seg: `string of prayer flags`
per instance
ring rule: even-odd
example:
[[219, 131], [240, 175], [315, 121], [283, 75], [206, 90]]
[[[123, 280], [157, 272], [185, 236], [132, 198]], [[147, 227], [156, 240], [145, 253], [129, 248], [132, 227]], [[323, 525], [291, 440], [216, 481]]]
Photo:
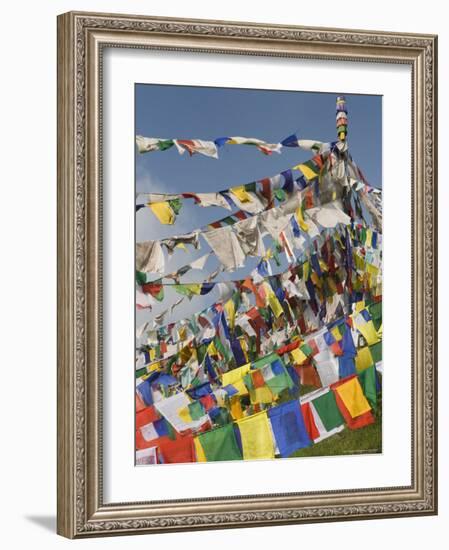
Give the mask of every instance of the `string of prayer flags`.
[[[269, 143], [261, 139], [236, 136], [230, 137], [219, 137], [212, 141], [196, 139], [166, 139], [146, 137], [140, 135], [136, 136], [136, 142], [139, 153], [144, 153], [158, 151], [164, 151], [175, 146], [181, 155], [186, 151], [191, 155], [198, 153], [209, 157], [218, 158], [218, 149], [226, 145], [246, 145], [253, 146], [266, 155], [270, 155], [274, 152], [281, 153], [282, 147], [296, 147], [308, 150], [318, 151], [322, 152], [330, 150], [334, 145], [334, 143], [323, 143], [318, 141], [299, 139], [295, 133], [277, 143]], [[342, 117], [342, 113], [347, 114], [344, 98], [339, 98], [339, 103], [337, 100], [337, 121], [340, 125], [347, 124], [346, 116]]]
[[347, 134], [347, 110], [345, 98], [341, 96], [337, 98], [336, 107], [336, 125], [338, 138], [342, 141], [345, 141]]

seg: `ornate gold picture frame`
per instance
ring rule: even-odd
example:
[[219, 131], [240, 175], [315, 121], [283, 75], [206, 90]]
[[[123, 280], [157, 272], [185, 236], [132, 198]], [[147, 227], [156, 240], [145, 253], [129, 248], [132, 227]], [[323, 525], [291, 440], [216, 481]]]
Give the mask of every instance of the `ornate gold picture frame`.
[[[71, 12], [58, 16], [58, 439], [58, 533], [69, 538], [112, 535], [272, 525], [313, 522], [428, 515], [437, 514], [437, 145], [437, 36], [428, 35], [314, 28], [216, 21]], [[364, 63], [401, 64], [411, 68], [411, 204], [402, 204], [401, 208], [411, 208], [411, 263], [407, 274], [412, 280], [411, 339], [411, 485], [402, 486], [236, 496], [226, 495], [205, 498], [153, 500], [150, 491], [146, 502], [104, 502], [103, 456], [103, 282], [107, 275], [103, 269], [103, 90], [103, 56], [106, 48], [190, 52], [225, 55], [236, 54], [250, 58], [260, 56]]]

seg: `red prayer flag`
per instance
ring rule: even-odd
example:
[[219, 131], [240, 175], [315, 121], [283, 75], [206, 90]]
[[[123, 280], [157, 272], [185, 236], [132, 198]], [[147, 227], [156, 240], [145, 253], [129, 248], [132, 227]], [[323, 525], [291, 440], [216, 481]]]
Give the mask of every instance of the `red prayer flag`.
[[160, 419], [160, 417], [156, 410], [154, 406], [150, 406], [136, 413], [136, 429], [140, 428], [140, 427]]
[[170, 441], [169, 436], [164, 436], [150, 440], [151, 441], [146, 441], [142, 434], [140, 429], [137, 429], [136, 432], [135, 444], [137, 450], [140, 450], [152, 447], [157, 447], [164, 443], [164, 441]]
[[193, 439], [192, 435], [186, 435], [188, 436], [181, 437], [175, 440], [171, 440], [168, 438], [164, 441], [160, 441], [159, 448], [164, 463], [181, 463], [196, 462], [196, 456], [194, 449]]
[[318, 428], [317, 428], [309, 402], [308, 402], [301, 405], [302, 413], [306, 429], [308, 433], [310, 438], [313, 440], [317, 439], [320, 435]]
[[136, 391], [136, 412], [139, 412], [145, 409], [146, 407], [145, 403], [143, 401]]
[[259, 370], [257, 370], [251, 373], [251, 375], [252, 381], [255, 388], [259, 388], [264, 386], [265, 385], [265, 381], [262, 372]]
[[336, 390], [337, 387], [347, 382], [353, 378], [358, 376], [355, 374], [342, 379], [335, 383], [330, 386], [335, 396], [337, 405], [349, 429], [356, 430], [354, 429], [359, 429], [374, 423], [375, 422], [375, 418], [371, 410], [368, 411], [354, 418], [351, 415], [348, 410], [343, 401]]

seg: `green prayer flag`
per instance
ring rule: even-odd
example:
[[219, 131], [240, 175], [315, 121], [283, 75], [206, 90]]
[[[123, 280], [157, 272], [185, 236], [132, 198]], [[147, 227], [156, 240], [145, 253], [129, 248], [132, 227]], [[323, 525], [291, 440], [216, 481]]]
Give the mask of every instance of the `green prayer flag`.
[[274, 192], [275, 197], [281, 202], [283, 202], [286, 198], [286, 194], [284, 190], [282, 189], [275, 189]]
[[265, 381], [268, 387], [274, 396], [278, 396], [283, 391], [287, 389], [291, 389], [293, 386], [291, 379], [287, 372], [283, 373], [275, 376]]
[[343, 424], [344, 422], [343, 418], [338, 408], [333, 391], [329, 391], [313, 400], [313, 404], [326, 430], [329, 431]]
[[219, 410], [218, 414], [214, 417], [214, 423], [220, 425], [218, 426], [223, 426], [231, 422], [232, 425], [232, 420], [229, 414], [229, 411], [224, 407], [220, 407]]
[[238, 460], [242, 460], [242, 455], [239, 449], [232, 424], [228, 424], [221, 427], [207, 432], [201, 433], [198, 437], [207, 461], [215, 461]]
[[147, 278], [146, 273], [138, 271], [136, 271], [136, 282], [140, 285], [142, 285], [146, 283], [147, 282]]
[[250, 374], [246, 374], [245, 376], [244, 374], [243, 380], [245, 385], [248, 389], [249, 390], [253, 390], [255, 389], [253, 384], [251, 375]]
[[370, 352], [374, 363], [376, 363], [382, 360], [382, 341], [380, 341], [375, 344], [369, 346]]
[[172, 140], [159, 140], [158, 143], [158, 148], [162, 151], [163, 151], [170, 148], [174, 145], [174, 141]]
[[245, 184], [244, 187], [245, 191], [250, 192], [256, 193], [256, 182], [250, 182], [252, 183]]
[[222, 220], [221, 221], [227, 225], [233, 225], [235, 222], [234, 218], [232, 216], [228, 216]]
[[376, 378], [376, 372], [375, 367], [376, 366], [372, 365], [359, 374], [359, 380], [362, 387], [363, 392], [370, 405], [375, 412], [377, 409], [377, 401]]
[[378, 303], [373, 303], [368, 306], [368, 309], [372, 319], [381, 319], [382, 317], [382, 302], [376, 302]]
[[147, 373], [147, 371], [146, 367], [145, 367], [138, 370], [136, 370], [136, 378], [139, 378]]
[[304, 344], [300, 346], [300, 350], [305, 354], [303, 355], [309, 356], [313, 354], [313, 350], [308, 344], [304, 343]]
[[265, 356], [254, 362], [251, 366], [252, 369], [257, 369], [263, 367], [272, 363], [273, 361], [278, 360], [283, 364], [282, 358], [277, 355], [277, 354], [273, 352], [273, 353], [270, 354]]
[[[195, 294], [189, 286], [188, 282], [187, 284], [180, 284], [172, 285], [172, 288], [178, 293], [187, 296], [189, 299]], [[193, 328], [192, 331], [194, 332]]]
[[231, 360], [231, 356], [229, 351], [223, 344], [220, 339], [216, 335], [214, 338], [214, 345], [217, 350], [228, 362]]
[[176, 215], [178, 215], [183, 205], [183, 204], [180, 198], [175, 198], [177, 199], [172, 199], [168, 201], [169, 204], [172, 209]]
[[193, 421], [201, 419], [204, 415], [204, 410], [203, 406], [200, 401], [194, 401], [188, 405], [189, 413]]

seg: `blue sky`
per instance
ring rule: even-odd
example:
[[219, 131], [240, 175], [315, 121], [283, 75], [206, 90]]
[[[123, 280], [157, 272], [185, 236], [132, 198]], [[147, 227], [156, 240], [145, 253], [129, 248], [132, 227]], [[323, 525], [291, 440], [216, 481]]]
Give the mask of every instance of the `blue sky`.
[[[346, 94], [339, 89], [334, 93], [301, 92], [141, 84], [135, 84], [135, 120], [136, 134], [148, 137], [211, 140], [224, 136], [241, 136], [257, 138], [274, 144], [295, 132], [300, 139], [313, 139], [319, 141], [332, 141], [336, 139], [335, 108], [337, 95], [345, 94], [348, 110], [348, 144], [353, 158], [361, 168], [372, 187], [382, 187], [382, 96]], [[254, 147], [226, 145], [219, 150], [219, 160], [199, 155], [179, 155], [175, 147], [165, 151], [142, 154], [136, 153], [136, 192], [160, 192], [169, 193], [218, 191], [275, 175], [311, 157], [310, 153], [296, 148], [283, 148], [281, 154], [264, 155]], [[136, 215], [136, 241], [162, 238], [188, 232], [225, 216], [229, 212], [220, 208], [201, 208], [187, 200], [174, 226], [161, 225], [149, 209], [141, 209]], [[190, 303], [186, 300], [166, 322], [171, 322], [200, 310], [214, 302], [215, 291], [204, 297], [193, 298]], [[179, 249], [167, 264], [167, 271], [188, 263], [209, 250], [205, 245], [200, 251], [187, 254]], [[171, 291], [166, 291], [166, 300], [154, 308], [152, 313], [147, 310], [137, 312], [137, 326], [173, 303], [180, 296]], [[217, 266], [216, 259], [208, 259], [202, 278], [198, 271], [185, 275], [183, 282], [198, 282]], [[242, 278], [258, 263], [251, 257], [245, 267], [231, 274], [222, 275], [220, 280]]]

